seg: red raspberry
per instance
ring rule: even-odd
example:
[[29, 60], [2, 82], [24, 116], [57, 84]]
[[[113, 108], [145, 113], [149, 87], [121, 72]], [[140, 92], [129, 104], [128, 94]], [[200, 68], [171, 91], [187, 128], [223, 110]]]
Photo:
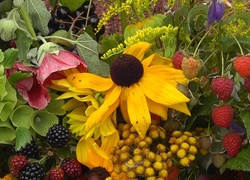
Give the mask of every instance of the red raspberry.
[[211, 87], [213, 92], [217, 95], [219, 100], [225, 100], [229, 99], [233, 90], [234, 86], [234, 81], [231, 79], [224, 77], [216, 77], [218, 78], [214, 78], [211, 83]]
[[64, 171], [65, 175], [71, 178], [77, 178], [81, 176], [82, 174], [82, 168], [80, 163], [77, 159], [71, 158], [67, 158], [63, 160], [61, 164], [61, 167]]
[[191, 79], [196, 78], [199, 73], [202, 68], [202, 64], [200, 60], [194, 58], [194, 57], [190, 57], [188, 58], [184, 58], [182, 62], [182, 69], [184, 74], [186, 78]]
[[245, 79], [244, 82], [244, 86], [248, 93], [250, 93], [250, 77], [249, 77]]
[[10, 162], [10, 170], [13, 177], [18, 177], [18, 176], [23, 169], [27, 166], [28, 162], [28, 158], [26, 156], [22, 155], [16, 155], [14, 156], [13, 156]]
[[241, 77], [250, 77], [250, 56], [239, 56], [241, 57], [236, 57], [233, 63], [234, 68], [238, 73]]
[[219, 127], [222, 127], [227, 128], [231, 123], [233, 119], [234, 115], [234, 109], [229, 105], [224, 105], [222, 106], [214, 107], [212, 110], [212, 119], [215, 125]]
[[56, 168], [52, 168], [49, 172], [49, 179], [52, 180], [63, 180], [64, 178], [64, 172], [62, 168], [60, 167], [54, 167]]
[[169, 171], [168, 178], [167, 176], [166, 180], [174, 180], [178, 179], [180, 172], [178, 167], [172, 167]]
[[242, 143], [242, 139], [240, 135], [235, 133], [229, 133], [227, 134], [226, 134], [223, 138], [222, 142], [224, 147], [226, 151], [229, 156], [234, 157], [239, 153]]
[[178, 51], [179, 52], [176, 52], [172, 58], [173, 67], [176, 69], [182, 69], [182, 62], [185, 57], [186, 56], [182, 53]]

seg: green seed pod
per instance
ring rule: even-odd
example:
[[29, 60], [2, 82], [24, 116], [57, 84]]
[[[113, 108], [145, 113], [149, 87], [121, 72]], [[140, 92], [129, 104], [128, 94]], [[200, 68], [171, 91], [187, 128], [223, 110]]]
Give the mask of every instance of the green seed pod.
[[17, 28], [17, 26], [15, 22], [13, 21], [15, 20], [4, 18], [0, 20], [0, 38], [4, 41], [8, 41], [15, 38], [15, 31]]

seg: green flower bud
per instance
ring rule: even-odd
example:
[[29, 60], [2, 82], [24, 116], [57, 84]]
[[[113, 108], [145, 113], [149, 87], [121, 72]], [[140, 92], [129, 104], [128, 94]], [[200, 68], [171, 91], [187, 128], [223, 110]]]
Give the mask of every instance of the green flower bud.
[[0, 38], [4, 41], [8, 41], [15, 38], [15, 33], [14, 33], [17, 28], [17, 26], [15, 22], [13, 21], [15, 20], [4, 18], [0, 20]]
[[24, 3], [24, 0], [13, 0], [13, 2], [14, 6], [19, 7]]
[[59, 46], [57, 44], [50, 42], [49, 42], [42, 44], [39, 48], [37, 54], [37, 62], [32, 62], [38, 65], [39, 67], [42, 62], [44, 57], [47, 53], [50, 53], [58, 55], [59, 53]]

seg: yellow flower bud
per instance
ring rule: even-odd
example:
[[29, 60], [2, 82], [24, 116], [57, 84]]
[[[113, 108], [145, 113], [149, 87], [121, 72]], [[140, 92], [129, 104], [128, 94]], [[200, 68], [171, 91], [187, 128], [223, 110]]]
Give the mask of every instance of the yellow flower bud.
[[180, 158], [184, 158], [186, 155], [186, 151], [183, 149], [179, 149], [177, 152], [177, 156]]
[[192, 135], [192, 133], [187, 131], [186, 131], [182, 134], [189, 136], [187, 137], [191, 137]]
[[191, 154], [188, 154], [187, 157], [190, 161], [194, 161], [195, 159], [195, 155]]
[[162, 162], [158, 161], [157, 161], [153, 163], [153, 167], [156, 171], [160, 171], [163, 167], [163, 166]]
[[179, 146], [176, 144], [174, 144], [170, 146], [170, 150], [172, 153], [176, 153], [179, 149]]
[[185, 142], [183, 142], [182, 144], [181, 142], [180, 148], [181, 148], [187, 151], [189, 148], [189, 144]]
[[195, 145], [197, 142], [196, 138], [192, 137], [189, 137], [187, 141], [190, 145]]
[[170, 145], [171, 144], [174, 144], [176, 140], [176, 137], [171, 137], [169, 140]]
[[180, 137], [182, 134], [182, 132], [180, 131], [174, 131], [172, 134], [172, 136], [176, 137]]
[[165, 169], [163, 169], [158, 172], [159, 177], [166, 178], [168, 175], [168, 171]]
[[197, 148], [194, 146], [192, 144], [189, 148], [189, 152], [188, 150], [189, 153], [194, 155], [197, 154]]
[[180, 158], [179, 162], [182, 166], [186, 167], [189, 166], [190, 162], [190, 160], [186, 157], [185, 157], [181, 159]]
[[175, 144], [179, 145], [185, 141], [181, 138], [177, 138], [175, 142]]

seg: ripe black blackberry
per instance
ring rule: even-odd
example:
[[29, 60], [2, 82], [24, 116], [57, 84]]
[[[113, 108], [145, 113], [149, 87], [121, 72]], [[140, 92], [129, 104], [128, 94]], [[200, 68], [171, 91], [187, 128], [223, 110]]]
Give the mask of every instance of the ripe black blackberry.
[[59, 124], [55, 124], [51, 127], [50, 127], [46, 135], [46, 139], [49, 144], [51, 145], [51, 147], [57, 148], [61, 148], [66, 146], [70, 139], [70, 134], [67, 128]]
[[21, 172], [20, 177], [19, 175], [18, 180], [43, 180], [45, 176], [45, 174], [44, 170], [40, 164], [36, 162], [32, 163], [31, 163], [26, 166]]
[[39, 158], [40, 155], [38, 147], [35, 141], [33, 139], [30, 143], [26, 144], [26, 146], [21, 148], [21, 149], [17, 151], [18, 150], [14, 150], [14, 154], [18, 154], [19, 155], [21, 154], [27, 157], [28, 158], [35, 158], [35, 159]]

